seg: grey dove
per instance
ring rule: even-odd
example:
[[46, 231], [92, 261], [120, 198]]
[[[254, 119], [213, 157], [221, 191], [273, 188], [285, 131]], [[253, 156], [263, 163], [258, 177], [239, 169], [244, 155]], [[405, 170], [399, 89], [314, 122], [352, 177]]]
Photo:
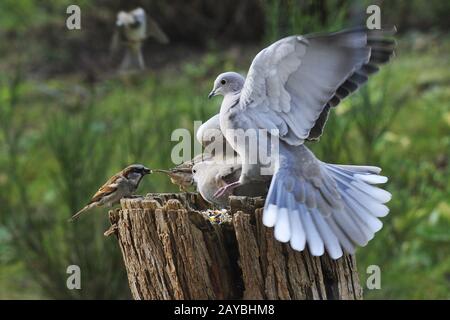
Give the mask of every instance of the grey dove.
[[[305, 141], [318, 139], [322, 133], [330, 109], [336, 107], [339, 102], [366, 82], [369, 76], [378, 71], [380, 65], [389, 61], [394, 52], [395, 41], [389, 38], [397, 30], [369, 30], [365, 28], [357, 28], [329, 34], [317, 34], [302, 36], [292, 36], [279, 40], [257, 54], [251, 65], [246, 78], [234, 72], [229, 72], [219, 75], [209, 96], [224, 95], [220, 110], [220, 127], [227, 140], [243, 161], [241, 174], [238, 180], [223, 187], [217, 192], [216, 197], [241, 185], [268, 180], [267, 174], [261, 175], [263, 167], [259, 154], [253, 163], [246, 160], [256, 158], [248, 144], [235, 139], [236, 130], [252, 131], [266, 129], [265, 133], [257, 135], [257, 149], [269, 149], [274, 160], [273, 176], [265, 203], [263, 218], [263, 225], [274, 228], [274, 235], [277, 240], [287, 243], [295, 250], [302, 251], [307, 244], [311, 255], [320, 256], [326, 251], [331, 258], [338, 259], [346, 252], [353, 254], [357, 245], [365, 246], [383, 226], [379, 218], [387, 215], [390, 209], [384, 204], [391, 200], [391, 194], [374, 185], [387, 182], [387, 178], [379, 175], [381, 169], [377, 167], [329, 164], [322, 162], [304, 145]], [[274, 144], [268, 144], [274, 137], [279, 151], [275, 152]]]
[[215, 115], [202, 125], [198, 130], [196, 135], [197, 139], [205, 148], [205, 155], [209, 155], [203, 157], [203, 161], [199, 161], [192, 167], [193, 178], [198, 191], [205, 200], [218, 206], [224, 208], [228, 206], [230, 195], [245, 196], [262, 196], [267, 194], [269, 183], [251, 183], [236, 188], [224, 193], [219, 197], [214, 196], [220, 188], [228, 184], [237, 180], [241, 174], [242, 165], [239, 155], [235, 153], [224, 137], [220, 129], [219, 115]]

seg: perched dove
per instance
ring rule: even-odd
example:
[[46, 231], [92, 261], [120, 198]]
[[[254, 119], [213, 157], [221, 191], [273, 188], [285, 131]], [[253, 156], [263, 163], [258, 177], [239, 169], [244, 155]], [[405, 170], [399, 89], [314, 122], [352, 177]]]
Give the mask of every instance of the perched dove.
[[[360, 28], [329, 34], [320, 34], [301, 36], [291, 36], [278, 41], [261, 51], [253, 60], [246, 79], [237, 73], [229, 72], [219, 75], [209, 96], [224, 95], [220, 111], [220, 127], [227, 140], [243, 159], [253, 159], [255, 155], [249, 154], [249, 145], [235, 139], [236, 129], [253, 130], [267, 129], [264, 134], [258, 135], [257, 149], [270, 149], [275, 162], [272, 179], [264, 208], [263, 222], [266, 227], [274, 227], [275, 238], [282, 242], [289, 242], [294, 250], [303, 251], [307, 242], [311, 255], [320, 256], [326, 251], [332, 259], [339, 259], [344, 251], [354, 253], [356, 245], [365, 246], [383, 226], [379, 218], [387, 215], [389, 210], [384, 204], [391, 200], [391, 193], [373, 185], [387, 182], [387, 178], [379, 175], [381, 169], [377, 167], [327, 164], [318, 160], [304, 144], [305, 140], [315, 140], [321, 135], [330, 108], [337, 106], [339, 102], [366, 82], [369, 76], [379, 70], [378, 65], [387, 62], [393, 54], [395, 42], [387, 37], [396, 30], [371, 30]], [[267, 178], [261, 174], [262, 165], [258, 155], [256, 162], [243, 161], [242, 170], [239, 180], [225, 186], [216, 193], [218, 197], [234, 188]], [[267, 142], [274, 138], [278, 143], [278, 152]]]
[[239, 155], [235, 153], [224, 137], [220, 129], [219, 115], [215, 115], [202, 125], [197, 132], [197, 139], [205, 148], [205, 153], [202, 161], [198, 161], [192, 168], [193, 178], [197, 186], [198, 191], [206, 201], [217, 205], [223, 208], [228, 206], [228, 199], [230, 195], [253, 196], [251, 197], [267, 195], [269, 183], [251, 183], [238, 187], [223, 194], [219, 197], [214, 196], [219, 189], [234, 181], [238, 180], [241, 174], [242, 165]]
[[119, 42], [123, 42], [126, 46], [126, 52], [119, 69], [124, 71], [137, 70], [141, 70], [145, 68], [145, 65], [142, 53], [142, 47], [143, 41], [149, 37], [153, 37], [161, 43], [168, 43], [168, 38], [155, 21], [146, 15], [146, 12], [141, 8], [137, 8], [129, 12], [121, 11], [117, 15], [116, 25], [117, 29], [114, 35], [112, 46], [113, 50], [118, 46]]

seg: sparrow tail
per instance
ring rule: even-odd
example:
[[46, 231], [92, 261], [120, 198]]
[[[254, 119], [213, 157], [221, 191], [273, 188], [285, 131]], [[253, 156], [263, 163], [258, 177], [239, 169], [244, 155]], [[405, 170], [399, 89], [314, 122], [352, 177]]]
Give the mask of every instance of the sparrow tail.
[[87, 205], [83, 208], [80, 210], [75, 214], [67, 221], [72, 222], [78, 219], [81, 214], [82, 214], [93, 207], [94, 205], [95, 207], [95, 203], [94, 203]]

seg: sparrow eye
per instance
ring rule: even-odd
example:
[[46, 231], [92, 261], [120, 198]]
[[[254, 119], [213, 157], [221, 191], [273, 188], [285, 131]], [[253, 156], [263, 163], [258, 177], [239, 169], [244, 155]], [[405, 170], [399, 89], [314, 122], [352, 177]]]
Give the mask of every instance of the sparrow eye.
[[223, 85], [225, 85], [227, 81], [224, 79], [223, 79], [219, 82]]
[[195, 170], [193, 170], [194, 175], [197, 171]]

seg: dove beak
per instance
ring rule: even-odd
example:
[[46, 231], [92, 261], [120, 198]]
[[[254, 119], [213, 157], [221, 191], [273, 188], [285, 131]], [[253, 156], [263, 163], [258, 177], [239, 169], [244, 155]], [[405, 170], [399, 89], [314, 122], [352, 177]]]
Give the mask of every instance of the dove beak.
[[208, 98], [209, 99], [210, 99], [214, 96], [216, 95], [216, 90], [213, 90], [209, 93]]

